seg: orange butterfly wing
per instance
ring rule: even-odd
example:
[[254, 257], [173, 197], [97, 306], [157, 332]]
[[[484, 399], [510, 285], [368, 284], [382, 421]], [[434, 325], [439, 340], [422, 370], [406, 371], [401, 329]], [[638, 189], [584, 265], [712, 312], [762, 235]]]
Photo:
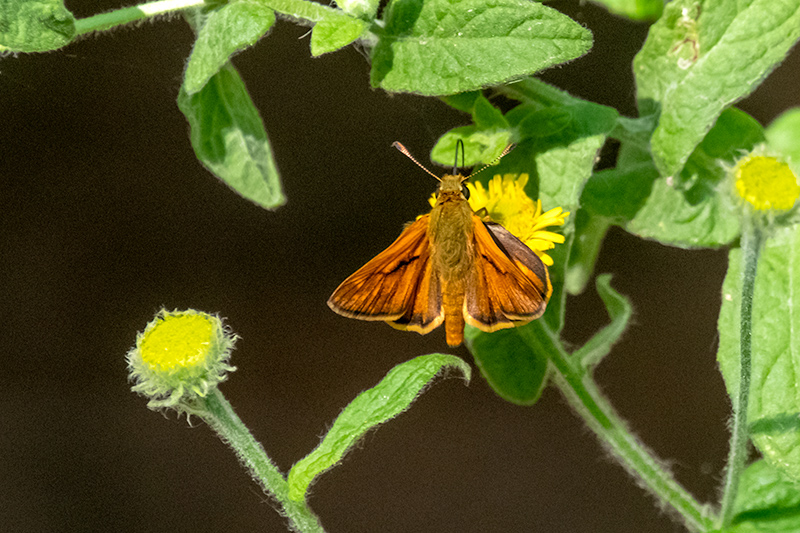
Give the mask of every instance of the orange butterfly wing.
[[467, 284], [464, 305], [464, 314], [466, 322], [484, 331], [494, 331], [526, 323], [539, 317], [543, 314], [552, 291], [552, 287], [546, 267], [538, 256], [528, 247], [499, 224], [483, 221], [479, 216], [473, 216], [473, 239], [475, 258], [475, 267]]
[[344, 316], [365, 320], [382, 320], [397, 328], [426, 333], [440, 325], [444, 319], [439, 275], [434, 272], [430, 256], [430, 244], [428, 235], [429, 215], [425, 215], [406, 228], [396, 241], [344, 281], [334, 292], [328, 301], [329, 308]]

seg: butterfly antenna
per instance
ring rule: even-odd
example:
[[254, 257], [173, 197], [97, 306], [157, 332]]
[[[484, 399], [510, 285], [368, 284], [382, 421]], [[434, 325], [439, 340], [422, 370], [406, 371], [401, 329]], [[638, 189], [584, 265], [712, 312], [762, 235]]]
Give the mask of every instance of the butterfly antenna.
[[516, 144], [511, 144], [507, 145], [503, 151], [499, 156], [489, 163], [485, 165], [477, 170], [473, 171], [466, 179], [468, 179], [486, 169], [499, 163], [500, 160], [512, 150], [516, 147]]
[[438, 176], [429, 170], [415, 159], [411, 154], [406, 148], [405, 146], [400, 143], [395, 141], [392, 145], [394, 147], [410, 159], [417, 165], [430, 175], [439, 181], [442, 181]]
[[458, 162], [459, 146], [461, 150], [462, 159], [462, 163], [461, 167], [465, 166], [464, 165], [465, 151], [464, 144], [462, 139], [458, 139], [457, 141], [455, 153], [455, 158], [453, 170], [453, 175], [456, 175], [459, 167]]

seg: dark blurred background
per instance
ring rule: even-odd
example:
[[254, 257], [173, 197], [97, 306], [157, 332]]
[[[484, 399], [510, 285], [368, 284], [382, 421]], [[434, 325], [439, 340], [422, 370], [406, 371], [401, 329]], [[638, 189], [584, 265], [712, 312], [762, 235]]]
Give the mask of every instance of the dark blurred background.
[[[395, 365], [420, 354], [445, 351], [473, 360], [464, 347], [448, 351], [442, 330], [422, 336], [334, 315], [324, 303], [338, 283], [396, 238], [403, 224], [425, 210], [435, 183], [389, 145], [399, 139], [423, 162], [439, 135], [470, 120], [436, 100], [369, 89], [367, 61], [353, 47], [312, 60], [307, 30], [281, 20], [266, 39], [234, 58], [268, 129], [288, 198], [287, 206], [270, 213], [239, 198], [197, 163], [188, 140], [188, 127], [174, 102], [194, 36], [180, 17], [84, 39], [58, 52], [0, 59], [0, 339], [3, 357], [0, 402], [0, 530], [12, 532], [90, 531], [285, 532], [285, 523], [226, 446], [208, 428], [149, 411], [129, 387], [124, 355], [159, 308], [195, 308], [221, 314], [241, 337], [232, 359], [238, 370], [221, 389], [283, 472], [312, 449], [343, 407]], [[437, 381], [408, 411], [367, 436], [341, 463], [314, 484], [309, 502], [329, 532], [666, 532], [683, 531], [615, 462], [551, 387], [533, 408], [502, 402], [477, 373], [468, 388], [458, 379]], [[632, 299], [636, 312], [631, 328], [596, 373], [601, 387], [644, 442], [668, 462], [678, 479], [704, 503], [716, 500], [726, 453], [729, 404], [715, 360], [717, 315], [727, 251], [682, 251], [614, 231], [604, 243], [596, 272], [613, 272], [615, 288]], [[635, 114], [631, 61], [646, 36], [647, 26], [615, 18], [591, 4], [557, 1], [549, 3], [593, 30], [596, 44], [588, 56], [544, 73], [542, 78], [581, 97]], [[741, 107], [765, 124], [800, 100], [797, 88], [800, 53], [796, 50]], [[599, 299], [593, 289], [569, 300], [566, 339], [580, 344], [607, 321]], [[124, 5], [118, 1], [67, 1], [79, 18]]]

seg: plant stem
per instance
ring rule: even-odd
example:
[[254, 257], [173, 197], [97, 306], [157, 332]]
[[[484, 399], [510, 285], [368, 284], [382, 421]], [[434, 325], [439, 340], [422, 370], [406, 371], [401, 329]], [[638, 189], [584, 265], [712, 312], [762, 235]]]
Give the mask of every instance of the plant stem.
[[220, 437], [234, 449], [241, 462], [248, 467], [253, 478], [271, 495], [280, 503], [293, 531], [304, 533], [325, 533], [317, 518], [310, 510], [304, 501], [292, 501], [288, 495], [288, 485], [285, 478], [267, 455], [260, 443], [256, 441], [219, 390], [215, 390], [207, 396], [199, 409], [199, 414]]
[[204, 6], [204, 0], [160, 0], [120, 9], [76, 20], [76, 35], [81, 35], [96, 31], [101, 31], [140, 20], [177, 11]]
[[734, 515], [734, 505], [738, 491], [740, 476], [745, 467], [748, 451], [749, 436], [748, 431], [748, 412], [752, 364], [751, 357], [753, 295], [759, 255], [763, 238], [762, 230], [756, 223], [745, 224], [741, 241], [743, 266], [740, 317], [740, 375], [738, 395], [734, 410], [734, 420], [723, 492], [722, 507], [720, 516], [722, 528], [731, 526]]
[[688, 529], [695, 531], [706, 531], [712, 528], [714, 521], [705, 508], [696, 501], [672, 476], [668, 471], [632, 433], [597, 387], [588, 371], [566, 352], [553, 334], [540, 334], [526, 335], [526, 340], [541, 353], [548, 353], [555, 371], [554, 380], [570, 404], [604, 443], [609, 446], [631, 475], [641, 480], [646, 487], [664, 503], [676, 510], [683, 518]]
[[581, 257], [581, 262], [568, 266], [568, 273], [565, 277], [565, 289], [568, 294], [580, 294], [584, 289], [593, 272], [603, 238], [611, 226], [609, 219], [601, 216], [591, 216], [576, 223], [577, 226], [575, 240], [572, 245], [571, 258], [576, 255]]

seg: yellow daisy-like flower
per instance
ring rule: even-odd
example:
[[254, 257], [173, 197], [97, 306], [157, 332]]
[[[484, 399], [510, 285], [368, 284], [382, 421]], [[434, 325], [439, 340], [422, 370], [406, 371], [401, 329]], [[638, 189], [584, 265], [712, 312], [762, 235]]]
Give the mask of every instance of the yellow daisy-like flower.
[[227, 329], [217, 316], [193, 310], [170, 312], [162, 309], [137, 338], [135, 347], [130, 350], [127, 357], [131, 381], [135, 382], [132, 390], [151, 399], [147, 406], [154, 409], [170, 407], [180, 411], [190, 412], [193, 399], [205, 396], [222, 381], [224, 381], [228, 372], [235, 370], [228, 362], [233, 345], [237, 337]]
[[758, 155], [751, 153], [740, 160], [733, 169], [736, 190], [739, 195], [756, 210], [761, 211], [773, 210], [784, 211], [791, 209], [795, 204], [800, 196], [800, 188], [797, 177], [787, 163], [768, 155]]
[[[469, 193], [469, 204], [475, 212], [485, 209], [490, 219], [502, 225], [536, 253], [547, 266], [551, 266], [554, 260], [544, 252], [554, 248], [556, 243], [563, 243], [565, 236], [545, 230], [550, 226], [559, 226], [564, 224], [569, 212], [564, 212], [560, 206], [543, 213], [540, 199], [535, 201], [528, 197], [524, 190], [529, 178], [528, 174], [506, 174], [502, 176], [496, 174], [488, 184], [488, 190], [480, 183], [466, 183]], [[435, 194], [430, 200], [431, 206], [436, 204]]]

